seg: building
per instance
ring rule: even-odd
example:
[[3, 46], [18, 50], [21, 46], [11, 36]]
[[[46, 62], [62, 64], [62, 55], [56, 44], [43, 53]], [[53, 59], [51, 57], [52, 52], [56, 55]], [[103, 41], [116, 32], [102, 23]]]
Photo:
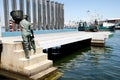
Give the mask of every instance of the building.
[[107, 19], [102, 21], [99, 21], [99, 24], [103, 24], [103, 22], [114, 23], [115, 24], [119, 22], [120, 22], [120, 18], [115, 18], [111, 19]]

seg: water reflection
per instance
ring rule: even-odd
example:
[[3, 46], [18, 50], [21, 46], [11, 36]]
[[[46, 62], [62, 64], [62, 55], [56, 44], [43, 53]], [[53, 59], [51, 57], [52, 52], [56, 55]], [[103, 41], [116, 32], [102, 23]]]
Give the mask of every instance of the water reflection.
[[[106, 58], [106, 60], [110, 58], [109, 54], [108, 56], [109, 53], [105, 53], [108, 51], [108, 48], [104, 47], [92, 47], [88, 48], [83, 49], [85, 50], [80, 50], [74, 53], [67, 56], [66, 57], [56, 61], [55, 62], [56, 67], [58, 64], [59, 66], [59, 67], [63, 69], [70, 70], [75, 69], [81, 66], [88, 66], [89, 65], [96, 66], [100, 64], [105, 63], [103, 60], [105, 60]], [[111, 49], [110, 46], [109, 49]]]
[[[70, 54], [70, 56], [63, 58], [54, 62], [56, 63], [54, 65], [58, 67], [58, 69], [64, 73], [64, 75], [58, 80], [111, 80], [112, 77], [115, 80], [120, 79], [120, 78], [116, 76], [118, 76], [118, 71], [114, 70], [115, 67], [117, 67], [118, 69], [118, 65], [117, 66], [111, 67], [113, 65], [117, 64], [119, 64], [115, 62], [117, 61], [112, 61], [112, 64], [111, 62], [112, 54], [111, 50], [112, 52], [112, 47], [106, 46], [108, 47], [92, 47], [92, 46], [89, 48], [85, 48], [84, 50], [80, 50], [74, 53]], [[120, 69], [120, 66], [119, 68]]]
[[69, 58], [66, 57], [66, 59], [63, 58], [57, 61], [56, 60], [55, 66], [58, 66], [60, 71], [61, 71], [65, 74], [58, 80], [120, 80], [120, 52], [119, 54], [120, 50], [120, 44], [118, 44], [120, 40], [120, 31], [116, 31], [113, 37], [109, 39], [106, 40], [106, 42], [105, 47], [91, 47], [84, 50], [80, 50], [76, 52], [72, 53], [73, 55], [74, 53], [73, 57]]

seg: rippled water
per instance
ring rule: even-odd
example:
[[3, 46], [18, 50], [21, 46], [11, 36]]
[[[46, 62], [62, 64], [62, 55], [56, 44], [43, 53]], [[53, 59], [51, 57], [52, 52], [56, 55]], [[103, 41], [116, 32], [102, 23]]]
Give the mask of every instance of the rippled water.
[[88, 47], [73, 53], [68, 56], [65, 57], [58, 60], [54, 62], [54, 65], [57, 66], [60, 71], [63, 72], [63, 76], [58, 80], [120, 80], [120, 31], [116, 31], [113, 36], [112, 38], [106, 40], [106, 42], [105, 47]]

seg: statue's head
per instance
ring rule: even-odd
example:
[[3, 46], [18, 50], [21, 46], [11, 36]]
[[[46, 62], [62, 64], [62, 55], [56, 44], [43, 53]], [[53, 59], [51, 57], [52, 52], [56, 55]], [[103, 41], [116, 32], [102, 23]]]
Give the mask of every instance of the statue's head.
[[29, 16], [28, 18], [28, 15], [24, 15], [23, 18], [24, 19], [28, 20]]
[[16, 24], [20, 24], [19, 23], [23, 18], [23, 11], [21, 10], [14, 10], [10, 12], [11, 17], [12, 17]]

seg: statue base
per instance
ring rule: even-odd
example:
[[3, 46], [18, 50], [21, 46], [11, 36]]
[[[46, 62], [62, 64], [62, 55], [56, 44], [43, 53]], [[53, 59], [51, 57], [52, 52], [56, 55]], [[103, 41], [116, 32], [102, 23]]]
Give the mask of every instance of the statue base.
[[[42, 80], [40, 79], [45, 78], [45, 76], [49, 74], [50, 76], [50, 73], [56, 73], [58, 72], [57, 68], [53, 67], [53, 62], [50, 60], [48, 60], [47, 54], [43, 53], [43, 51], [38, 44], [37, 40], [36, 43], [36, 51], [35, 55], [33, 50], [31, 50], [29, 56], [30, 54], [30, 59], [26, 59], [25, 57], [25, 53], [23, 49], [23, 46], [21, 41], [15, 41], [13, 42], [4, 42], [3, 45], [3, 50], [1, 56], [1, 71], [6, 70], [4, 71], [11, 72], [25, 76], [29, 79], [34, 80], [38, 80], [38, 79]], [[10, 73], [9, 76], [12, 76]]]

